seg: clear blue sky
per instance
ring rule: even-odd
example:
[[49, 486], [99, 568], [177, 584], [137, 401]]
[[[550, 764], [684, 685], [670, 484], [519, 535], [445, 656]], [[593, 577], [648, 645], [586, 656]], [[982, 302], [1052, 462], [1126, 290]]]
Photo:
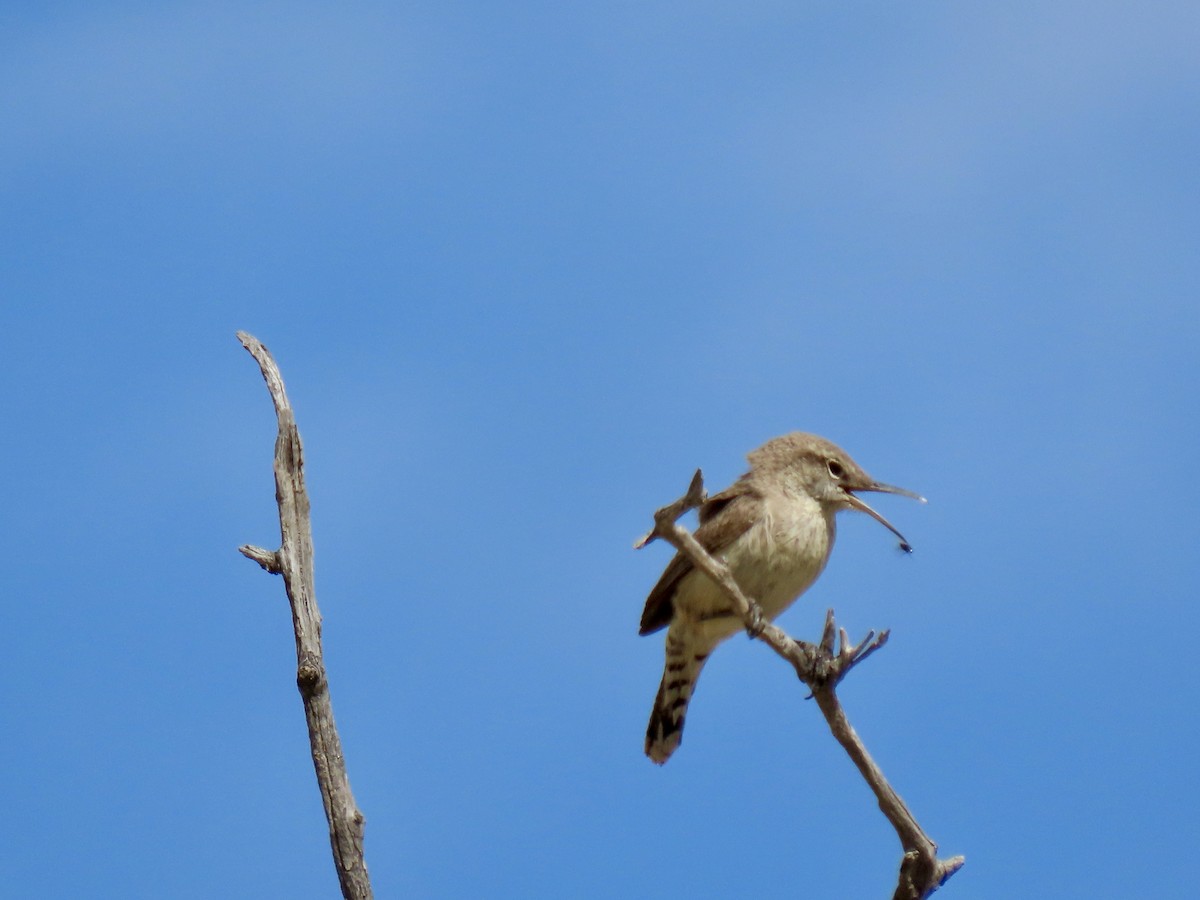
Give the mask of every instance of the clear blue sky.
[[924, 492], [928, 506], [883, 497], [878, 505], [917, 547], [909, 558], [866, 516], [845, 516], [829, 571], [780, 623], [799, 636], [816, 637], [827, 605], [853, 634], [890, 626], [893, 641], [843, 686], [851, 720], [932, 837], [968, 863], [943, 892], [949, 898], [1190, 896], [1196, 885], [1200, 679], [1196, 660], [1200, 419], [1200, 12], [1194, 3], [818, 4], [800, 3], [9, 3], [0, 8], [0, 596], [2, 893], [12, 897], [329, 898], [337, 892], [294, 679], [293, 639], [281, 584], [235, 551], [278, 540], [270, 465], [275, 423], [264, 385], [233, 331], [250, 330], [278, 356], [306, 439], [327, 661], [353, 788], [367, 819], [367, 859], [379, 897], [889, 896], [900, 852], [894, 836], [788, 669], [763, 647], [735, 638], [704, 671], [680, 752], [661, 770], [641, 756], [642, 734], [662, 666], [661, 637], [636, 637], [641, 605], [670, 551], [630, 546], [700, 465], [715, 490], [740, 474], [745, 452], [782, 431], [813, 430], [842, 444], [873, 476]]

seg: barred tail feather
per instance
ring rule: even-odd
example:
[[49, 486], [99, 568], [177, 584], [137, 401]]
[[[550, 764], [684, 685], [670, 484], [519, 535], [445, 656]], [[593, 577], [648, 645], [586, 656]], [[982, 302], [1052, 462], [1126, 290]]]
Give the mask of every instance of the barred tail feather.
[[651, 714], [645, 740], [645, 753], [654, 762], [660, 765], [664, 764], [681, 742], [687, 707], [692, 695], [696, 681], [708, 656], [709, 648], [699, 648], [705, 652], [695, 652], [681, 636], [670, 630], [666, 642], [666, 664]]

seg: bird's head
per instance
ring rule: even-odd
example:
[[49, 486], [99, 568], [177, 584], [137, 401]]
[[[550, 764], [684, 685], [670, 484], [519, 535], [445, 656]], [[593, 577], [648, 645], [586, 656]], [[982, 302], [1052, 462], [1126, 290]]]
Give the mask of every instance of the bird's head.
[[892, 524], [857, 495], [861, 492], [891, 493], [909, 497], [924, 503], [925, 499], [914, 492], [874, 480], [842, 449], [828, 440], [812, 434], [794, 432], [771, 440], [747, 456], [755, 475], [778, 478], [788, 492], [805, 494], [830, 510], [853, 509], [867, 513], [897, 536], [904, 551], [910, 553], [913, 548]]

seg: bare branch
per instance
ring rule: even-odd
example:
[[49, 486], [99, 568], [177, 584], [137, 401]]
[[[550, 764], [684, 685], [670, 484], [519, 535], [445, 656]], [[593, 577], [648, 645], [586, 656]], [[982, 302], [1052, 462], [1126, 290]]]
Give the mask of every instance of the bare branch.
[[274, 552], [247, 544], [238, 550], [269, 572], [282, 575], [292, 612], [297, 656], [297, 683], [303, 702], [308, 726], [312, 757], [329, 826], [332, 851], [343, 897], [349, 900], [368, 900], [373, 896], [363, 852], [364, 818], [355, 803], [347, 777], [340, 740], [334, 720], [321, 643], [321, 617], [315, 598], [310, 506], [304, 481], [302, 444], [278, 367], [266, 347], [249, 333], [238, 331], [237, 338], [259, 364], [276, 410], [278, 425], [274, 466], [281, 532], [281, 548]]
[[724, 591], [751, 637], [760, 639], [793, 666], [799, 679], [809, 687], [836, 740], [841, 744], [876, 796], [881, 810], [896, 831], [904, 851], [893, 900], [923, 900], [935, 891], [966, 862], [961, 855], [944, 861], [937, 858], [937, 845], [925, 834], [898, 794], [894, 791], [850, 724], [836, 695], [836, 686], [850, 670], [886, 644], [890, 632], [870, 633], [858, 645], [851, 645], [844, 629], [836, 627], [833, 609], [828, 610], [820, 644], [795, 640], [764, 617], [757, 602], [743, 593], [725, 564], [709, 555], [688, 530], [677, 523], [679, 517], [704, 502], [705, 494], [699, 469], [684, 496], [655, 512], [653, 530], [634, 545], [640, 548], [659, 536], [683, 553]]

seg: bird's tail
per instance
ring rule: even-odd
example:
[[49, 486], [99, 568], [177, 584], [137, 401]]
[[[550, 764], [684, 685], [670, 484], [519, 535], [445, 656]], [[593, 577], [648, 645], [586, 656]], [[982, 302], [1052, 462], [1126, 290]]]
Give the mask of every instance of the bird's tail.
[[663, 675], [650, 717], [645, 740], [645, 753], [654, 762], [660, 765], [664, 764], [681, 742], [687, 708], [697, 679], [712, 648], [706, 646], [694, 647], [672, 628], [666, 636], [666, 661]]

